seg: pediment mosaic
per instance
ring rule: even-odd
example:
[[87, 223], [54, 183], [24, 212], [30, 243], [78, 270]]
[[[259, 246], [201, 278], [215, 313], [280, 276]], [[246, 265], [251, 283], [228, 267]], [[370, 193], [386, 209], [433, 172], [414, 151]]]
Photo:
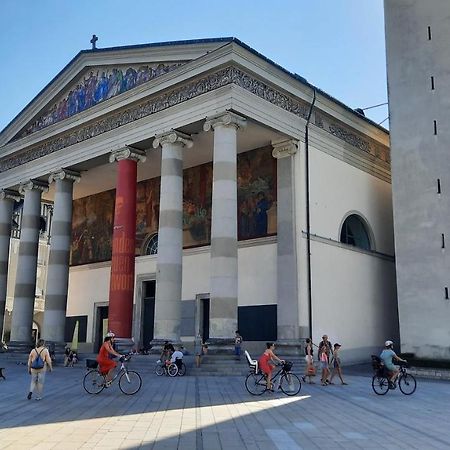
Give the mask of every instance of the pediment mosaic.
[[14, 139], [21, 138], [81, 112], [95, 105], [136, 87], [174, 70], [185, 62], [176, 62], [178, 63], [146, 65], [141, 64], [132, 66], [97, 67], [86, 70], [58, 99], [24, 130], [19, 133]]

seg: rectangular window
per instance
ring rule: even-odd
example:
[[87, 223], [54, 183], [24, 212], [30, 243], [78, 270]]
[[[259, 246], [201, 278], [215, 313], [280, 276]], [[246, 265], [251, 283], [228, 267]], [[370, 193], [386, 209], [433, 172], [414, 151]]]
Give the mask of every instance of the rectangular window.
[[439, 177], [437, 180], [437, 194], [441, 194], [441, 185]]
[[441, 235], [441, 248], [444, 249], [445, 247], [445, 237], [443, 233]]
[[445, 299], [449, 299], [449, 296], [448, 287], [445, 287]]
[[431, 32], [431, 28], [432, 27], [428, 26], [428, 40], [431, 40], [432, 37]]
[[435, 88], [434, 76], [431, 76], [431, 90], [434, 90]]
[[437, 122], [435, 119], [433, 122], [434, 131], [434, 135], [437, 135]]

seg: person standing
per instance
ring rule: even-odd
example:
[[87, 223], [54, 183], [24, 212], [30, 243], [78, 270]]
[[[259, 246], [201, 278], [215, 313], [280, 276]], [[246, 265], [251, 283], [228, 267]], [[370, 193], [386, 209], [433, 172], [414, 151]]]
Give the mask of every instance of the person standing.
[[329, 361], [325, 345], [320, 348], [319, 356], [322, 373], [321, 380], [322, 386], [327, 386], [329, 383], [328, 379], [329, 373]]
[[[331, 343], [328, 339], [328, 335], [322, 335], [322, 340], [319, 344], [318, 349], [318, 359], [320, 360], [320, 364], [323, 369], [323, 362], [321, 358], [322, 350], [322, 348], [325, 348], [325, 352], [327, 357], [328, 364], [330, 360], [333, 352]], [[325, 381], [327, 385], [329, 382], [328, 377]], [[329, 367], [327, 367], [327, 371], [328, 373], [327, 378], [329, 374]]]
[[303, 382], [306, 382], [306, 377], [310, 378], [309, 379], [309, 384], [314, 384], [314, 380], [313, 382], [311, 378], [315, 376], [315, 369], [313, 359], [313, 349], [312, 342], [310, 338], [306, 338], [305, 353], [305, 359], [306, 363], [305, 374], [302, 378]]
[[198, 368], [200, 367], [202, 351], [202, 338], [200, 334], [201, 333], [198, 333], [194, 341], [194, 350], [196, 367]]
[[30, 353], [28, 359], [28, 371], [31, 376], [31, 381], [30, 390], [27, 396], [29, 401], [35, 391], [37, 395], [35, 400], [39, 401], [42, 397], [46, 370], [52, 371], [52, 361], [48, 350], [45, 346], [45, 342], [43, 339], [39, 339], [35, 348]]
[[339, 353], [341, 346], [339, 343], [335, 343], [334, 348], [332, 360], [333, 368], [330, 379], [330, 384], [333, 384], [332, 380], [336, 374], [338, 375], [341, 381], [342, 385], [347, 385], [347, 384], [343, 379], [342, 375], [341, 360], [339, 354]]
[[239, 330], [236, 330], [235, 335], [235, 353], [236, 359], [241, 359], [241, 347], [243, 339], [239, 332]]

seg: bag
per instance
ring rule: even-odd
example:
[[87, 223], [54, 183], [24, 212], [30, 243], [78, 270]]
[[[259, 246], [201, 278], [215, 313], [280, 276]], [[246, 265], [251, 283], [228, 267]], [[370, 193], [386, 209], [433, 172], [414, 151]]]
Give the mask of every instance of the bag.
[[315, 365], [309, 365], [307, 368], [307, 375], [310, 376], [315, 376], [316, 374], [316, 370], [314, 366]]
[[35, 350], [38, 356], [34, 360], [31, 365], [31, 368], [36, 369], [43, 369], [45, 364], [43, 359], [41, 358], [41, 354], [43, 350], [40, 350], [42, 351], [38, 353], [37, 350]]

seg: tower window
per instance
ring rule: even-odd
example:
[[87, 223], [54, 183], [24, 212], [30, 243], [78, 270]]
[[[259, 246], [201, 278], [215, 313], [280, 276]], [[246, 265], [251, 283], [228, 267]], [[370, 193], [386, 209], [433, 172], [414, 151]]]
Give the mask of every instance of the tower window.
[[346, 218], [342, 226], [340, 237], [340, 242], [346, 244], [350, 245], [366, 250], [371, 250], [371, 247], [369, 235], [367, 227], [362, 218], [355, 214], [352, 214]]
[[435, 119], [433, 122], [434, 131], [434, 135], [437, 135], [437, 122]]
[[439, 177], [437, 180], [437, 194], [441, 194], [441, 183]]
[[431, 40], [432, 37], [431, 32], [431, 28], [429, 25], [427, 30], [428, 32], [428, 40]]
[[434, 76], [431, 76], [431, 90], [434, 90], [435, 89], [435, 85]]

